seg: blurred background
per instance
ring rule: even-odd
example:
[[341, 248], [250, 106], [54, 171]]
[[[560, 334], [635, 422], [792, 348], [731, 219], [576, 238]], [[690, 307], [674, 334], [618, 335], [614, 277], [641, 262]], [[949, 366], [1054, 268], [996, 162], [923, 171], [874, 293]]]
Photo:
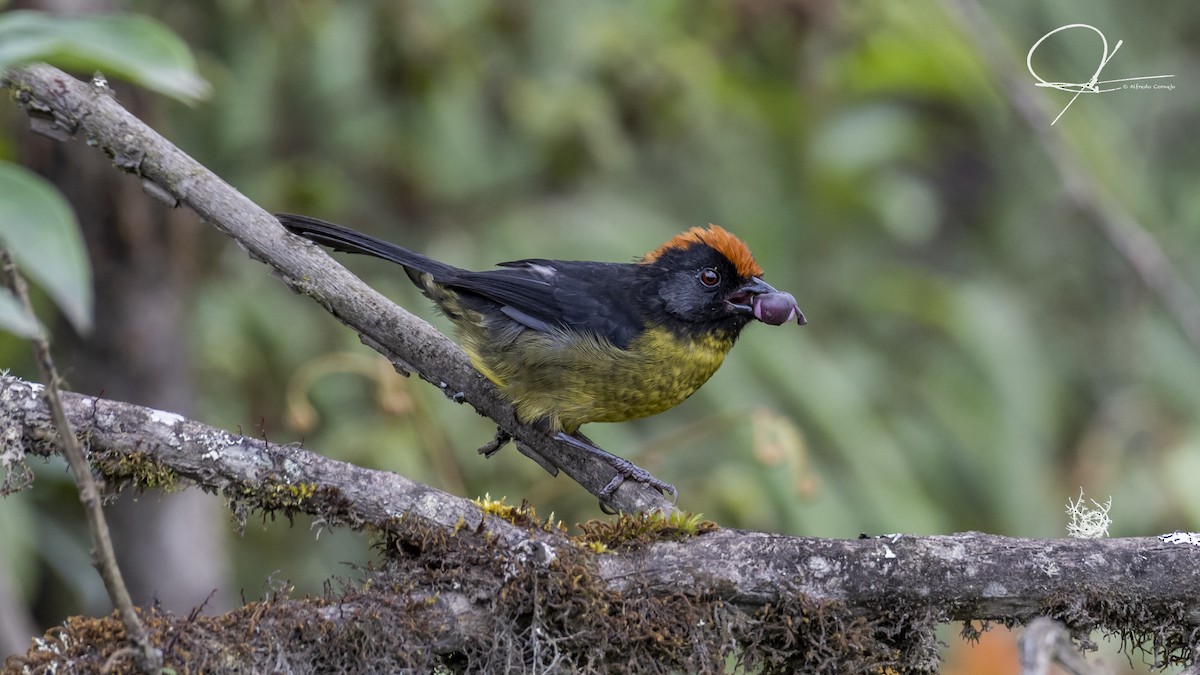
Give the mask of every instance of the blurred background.
[[[1200, 301], [1200, 255], [1199, 14], [1185, 2], [1146, 8], [1117, 0], [994, 3], [779, 0], [596, 2], [166, 2], [20, 3], [42, 9], [140, 11], [163, 21], [191, 44], [214, 94], [193, 108], [117, 85], [120, 101], [263, 207], [333, 220], [470, 269], [524, 256], [629, 261], [687, 227], [717, 222], [747, 240], [771, 283], [796, 295], [810, 325], [750, 328], [711, 382], [681, 407], [647, 420], [587, 428], [592, 439], [680, 488], [679, 506], [728, 526], [828, 537], [977, 530], [1020, 537], [1064, 537], [1068, 498], [1112, 499], [1113, 536], [1200, 529]], [[420, 381], [405, 379], [316, 304], [290, 293], [231, 241], [187, 212], [170, 212], [83, 143], [57, 144], [24, 132], [24, 112], [5, 105], [1, 153], [47, 175], [72, 199], [86, 234], [96, 281], [98, 330], [83, 338], [58, 325], [55, 350], [71, 389], [179, 412], [213, 425], [408, 476], [458, 495], [504, 497], [572, 523], [601, 516], [594, 499], [567, 478], [553, 478], [510, 448], [488, 461], [476, 454], [495, 426]], [[323, 581], [373, 557], [365, 538], [297, 522], [252, 521], [238, 534], [218, 497], [192, 493], [124, 495], [111, 509], [136, 601], [217, 612], [276, 587], [320, 593]], [[37, 467], [37, 486], [0, 502], [0, 575], [17, 601], [0, 611], [24, 628], [1, 637], [0, 654], [12, 653], [68, 614], [108, 612], [101, 582], [88, 563], [87, 539], [73, 486], [61, 463]], [[1052, 127], [1073, 94], [1035, 87], [1024, 57], [1040, 36], [1070, 23], [1088, 23], [1122, 44], [1100, 79], [1173, 74], [1175, 88], [1082, 95]], [[1077, 29], [1058, 34], [1036, 51], [1037, 74], [1050, 81], [1087, 82], [1103, 56], [1098, 35]], [[395, 301], [447, 329], [398, 269], [381, 261], [338, 259]], [[1011, 659], [959, 646], [951, 630], [948, 672], [1012, 672]], [[0, 335], [0, 365], [35, 379], [26, 344]]]

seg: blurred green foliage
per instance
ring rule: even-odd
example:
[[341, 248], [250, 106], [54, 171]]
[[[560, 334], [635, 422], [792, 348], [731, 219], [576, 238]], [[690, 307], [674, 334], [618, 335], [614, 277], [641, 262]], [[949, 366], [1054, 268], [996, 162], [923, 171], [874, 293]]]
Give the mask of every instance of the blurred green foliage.
[[[91, 326], [92, 318], [90, 269], [74, 213], [62, 195], [46, 180], [26, 169], [10, 162], [0, 162], [0, 246], [13, 264], [54, 298], [58, 308], [77, 330], [85, 331]], [[0, 329], [25, 338], [43, 337], [45, 331], [6, 283], [0, 294]]]
[[[307, 213], [360, 229], [467, 268], [530, 256], [628, 261], [689, 226], [715, 221], [747, 240], [774, 286], [794, 292], [811, 323], [804, 327], [752, 327], [711, 382], [685, 404], [653, 419], [586, 429], [593, 439], [681, 488], [680, 506], [730, 526], [839, 537], [888, 532], [938, 533], [972, 529], [1019, 536], [1063, 536], [1068, 497], [1113, 497], [1114, 536], [1200, 528], [1200, 423], [1200, 353], [1089, 217], [1067, 202], [1047, 147], [1019, 116], [1000, 78], [1014, 75], [1028, 82], [1029, 96], [1055, 115], [1071, 95], [1034, 87], [1024, 68], [1025, 53], [1040, 36], [1064, 24], [1087, 21], [1125, 44], [1104, 71], [1107, 78], [1176, 73], [1178, 89], [1082, 96], [1054, 128], [1116, 203], [1131, 213], [1168, 253], [1184, 283], [1200, 289], [1199, 139], [1196, 134], [1199, 15], [1172, 4], [1153, 11], [1115, 0], [987, 5], [1004, 58], [987, 57], [944, 4], [828, 1], [620, 2], [189, 3], [133, 3], [185, 35], [215, 93], [203, 107], [174, 110], [168, 136], [269, 210]], [[593, 498], [564, 478], [553, 479], [510, 449], [487, 461], [475, 454], [494, 426], [425, 385], [364, 365], [374, 354], [318, 306], [290, 294], [214, 230], [209, 275], [195, 289], [192, 335], [205, 422], [304, 444], [332, 456], [398, 472], [466, 496], [505, 495], [571, 522], [598, 516]], [[1097, 43], [1073, 34], [1039, 52], [1040, 68], [1064, 80], [1087, 80], [1099, 59]], [[398, 270], [378, 261], [341, 257], [373, 286], [446, 329]], [[312, 427], [289, 426], [288, 392], [313, 404]], [[259, 566], [288, 564], [262, 546]]]
[[[160, 23], [144, 16], [111, 15], [77, 18], [32, 11], [13, 11], [0, 14], [0, 73], [25, 63], [42, 62], [65, 68], [102, 71], [188, 102], [206, 94], [207, 84], [197, 75], [189, 47]], [[85, 332], [91, 327], [92, 296], [89, 279], [90, 271], [74, 215], [61, 195], [43, 179], [11, 163], [0, 161], [0, 242], [24, 274], [43, 287], [75, 329]], [[0, 328], [26, 338], [39, 335], [39, 325], [10, 293], [0, 289]], [[93, 81], [99, 91], [108, 85], [101, 75]]]
[[13, 11], [0, 14], [0, 69], [21, 63], [45, 62], [59, 67], [102, 72], [107, 76], [126, 80], [184, 101], [195, 101], [208, 93], [208, 84], [196, 74], [194, 60], [189, 49], [171, 30], [147, 16], [112, 14], [85, 16], [64, 16], [47, 12]]

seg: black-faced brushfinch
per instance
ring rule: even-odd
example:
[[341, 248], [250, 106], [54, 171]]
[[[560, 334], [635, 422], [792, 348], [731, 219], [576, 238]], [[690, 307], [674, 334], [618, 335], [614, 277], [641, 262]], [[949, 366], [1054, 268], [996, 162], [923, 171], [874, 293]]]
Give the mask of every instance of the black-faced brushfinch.
[[464, 270], [347, 228], [305, 216], [275, 214], [290, 232], [338, 251], [375, 256], [401, 265], [409, 277], [456, 326], [458, 340], [477, 369], [499, 388], [515, 408], [518, 419], [606, 460], [618, 473], [600, 494], [603, 501], [627, 478], [676, 494], [674, 488], [621, 458], [601, 450], [578, 431], [587, 422], [617, 422], [656, 414], [680, 404], [711, 377], [746, 325], [754, 319], [773, 325], [806, 321], [792, 296], [768, 285], [746, 244], [721, 227], [695, 228], [678, 235], [632, 264], [534, 259], [500, 263], [497, 269], [479, 272]]

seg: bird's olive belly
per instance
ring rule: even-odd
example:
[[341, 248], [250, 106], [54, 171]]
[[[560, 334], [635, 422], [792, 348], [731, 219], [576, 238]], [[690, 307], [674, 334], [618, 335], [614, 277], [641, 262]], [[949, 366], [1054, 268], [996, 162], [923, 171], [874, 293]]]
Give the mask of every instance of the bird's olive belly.
[[625, 351], [597, 338], [575, 334], [526, 331], [508, 345], [464, 340], [464, 344], [477, 368], [497, 384], [517, 409], [518, 416], [524, 421], [545, 420], [553, 430], [573, 431], [586, 422], [617, 422], [656, 414], [679, 404], [706, 382], [721, 364], [733, 341], [711, 336], [683, 339], [662, 328], [645, 330]]

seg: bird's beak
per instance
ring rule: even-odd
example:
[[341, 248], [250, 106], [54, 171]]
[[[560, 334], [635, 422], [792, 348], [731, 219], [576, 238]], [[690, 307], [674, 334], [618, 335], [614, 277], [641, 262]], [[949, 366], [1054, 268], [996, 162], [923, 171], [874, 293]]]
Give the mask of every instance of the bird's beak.
[[781, 325], [795, 319], [798, 325], [805, 325], [806, 319], [791, 294], [777, 290], [758, 277], [753, 277], [744, 285], [729, 295], [726, 301], [736, 310], [750, 314], [758, 320], [771, 325]]

